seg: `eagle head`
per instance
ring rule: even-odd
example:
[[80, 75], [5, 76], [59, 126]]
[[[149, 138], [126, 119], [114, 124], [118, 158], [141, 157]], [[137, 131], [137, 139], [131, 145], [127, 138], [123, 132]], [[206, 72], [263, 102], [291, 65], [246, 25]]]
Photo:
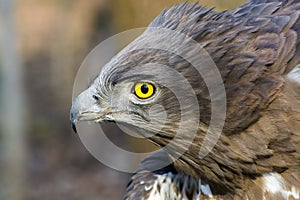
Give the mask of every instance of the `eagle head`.
[[[207, 61], [207, 59], [202, 59], [198, 42], [196, 46], [191, 45], [191, 39], [180, 33], [170, 31], [161, 29], [149, 29], [137, 39], [130, 44], [117, 55], [108, 63], [104, 67], [98, 76], [89, 87], [78, 96], [73, 102], [70, 114], [70, 119], [75, 132], [77, 121], [89, 121], [100, 122], [111, 121], [132, 127], [142, 135], [149, 138], [153, 142], [161, 146], [165, 146], [175, 137], [179, 130], [183, 130], [180, 139], [190, 144], [198, 131], [200, 112], [199, 99], [206, 108], [210, 106], [208, 91], [203, 79], [197, 69], [191, 66], [195, 60], [203, 60]], [[170, 33], [175, 36], [170, 38]], [[199, 96], [206, 97], [200, 99]], [[207, 117], [208, 113], [202, 117]]]

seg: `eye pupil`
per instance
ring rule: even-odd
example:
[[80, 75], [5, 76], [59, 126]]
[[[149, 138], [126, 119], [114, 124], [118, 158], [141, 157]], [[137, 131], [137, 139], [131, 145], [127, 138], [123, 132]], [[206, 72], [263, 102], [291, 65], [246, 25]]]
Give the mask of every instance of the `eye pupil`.
[[137, 97], [141, 99], [146, 99], [150, 97], [154, 94], [155, 89], [153, 84], [149, 83], [142, 83], [140, 82], [136, 84], [134, 88], [134, 92]]
[[147, 94], [149, 90], [148, 86], [145, 84], [144, 83], [141, 87], [141, 91], [143, 94]]

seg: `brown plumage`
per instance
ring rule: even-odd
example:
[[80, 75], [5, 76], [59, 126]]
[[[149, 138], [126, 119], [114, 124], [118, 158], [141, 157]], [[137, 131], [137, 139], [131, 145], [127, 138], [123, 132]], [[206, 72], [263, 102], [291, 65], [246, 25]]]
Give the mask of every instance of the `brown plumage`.
[[[296, 0], [252, 0], [238, 9], [218, 13], [212, 10], [186, 3], [177, 5], [170, 9], [166, 10], [151, 23], [150, 27], [166, 28], [179, 31], [186, 34], [199, 42], [210, 55], [218, 67], [225, 85], [227, 100], [227, 108], [226, 121], [222, 134], [213, 150], [204, 159], [199, 159], [198, 154], [203, 139], [203, 135], [209, 123], [211, 111], [211, 106], [209, 93], [201, 77], [193, 77], [193, 69], [181, 60], [176, 61], [173, 67], [187, 76], [198, 90], [197, 95], [201, 112], [199, 131], [189, 150], [169, 167], [156, 172], [147, 171], [147, 165], [168, 156], [172, 157], [176, 152], [169, 150], [169, 155], [157, 154], [145, 161], [138, 173], [131, 179], [125, 199], [135, 199], [143, 194], [147, 200], [144, 185], [139, 185], [140, 181], [153, 182], [154, 174], [160, 174], [169, 172], [195, 180], [201, 179], [205, 184], [209, 184], [211, 191], [215, 198], [228, 199], [289, 199], [299, 199], [300, 187], [300, 70], [298, 66], [300, 62], [300, 2]], [[107, 84], [119, 82], [118, 78], [124, 71], [137, 70], [136, 63], [146, 63], [154, 60], [161, 63], [169, 64], [168, 55], [161, 52], [150, 53], [146, 51], [135, 54], [120, 56], [118, 60], [114, 60], [108, 65], [112, 66], [100, 76]], [[159, 134], [150, 138], [156, 144], [163, 146], [174, 136], [173, 127], [178, 119], [174, 118], [168, 127]], [[157, 101], [164, 106], [171, 113], [176, 113], [175, 105], [168, 93]], [[266, 180], [274, 180], [280, 182], [285, 193], [273, 188], [268, 190]], [[129, 123], [143, 128], [143, 123], [138, 121]], [[71, 113], [79, 113], [76, 101]], [[102, 100], [109, 96], [105, 90]], [[193, 187], [198, 188], [196, 181], [189, 181], [195, 183]], [[144, 125], [146, 130], [154, 130]], [[108, 87], [97, 85], [98, 88]], [[80, 97], [78, 102], [84, 101]], [[117, 122], [124, 122], [118, 118]], [[196, 198], [192, 194], [189, 198]], [[205, 195], [200, 198], [209, 198]], [[176, 148], [181, 148], [180, 143]]]

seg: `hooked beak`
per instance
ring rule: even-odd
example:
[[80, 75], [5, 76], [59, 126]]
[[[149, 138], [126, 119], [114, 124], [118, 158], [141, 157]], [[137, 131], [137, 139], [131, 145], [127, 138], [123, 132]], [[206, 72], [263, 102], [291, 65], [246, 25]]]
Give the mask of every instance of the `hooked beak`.
[[100, 119], [103, 114], [103, 110], [99, 107], [98, 102], [94, 101], [96, 100], [92, 98], [91, 92], [88, 89], [84, 91], [73, 101], [72, 106], [70, 112], [70, 118], [71, 126], [74, 132], [77, 133], [77, 129], [76, 126], [78, 121], [95, 121]]

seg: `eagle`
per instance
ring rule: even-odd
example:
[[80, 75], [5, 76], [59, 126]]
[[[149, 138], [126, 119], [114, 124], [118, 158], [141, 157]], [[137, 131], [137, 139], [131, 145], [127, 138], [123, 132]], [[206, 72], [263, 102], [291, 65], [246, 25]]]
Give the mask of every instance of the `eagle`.
[[[156, 152], [143, 160], [136, 172], [130, 179], [124, 196], [126, 200], [149, 199], [260, 199], [300, 199], [300, 2], [296, 0], [251, 0], [238, 8], [220, 12], [187, 2], [178, 4], [161, 12], [141, 35], [107, 63], [92, 84], [73, 101], [70, 113], [71, 124], [74, 130], [78, 121], [92, 121], [98, 123], [110, 121], [138, 128], [139, 134], [165, 150]], [[194, 59], [201, 57], [201, 62], [204, 54], [192, 44], [183, 42], [187, 39], [193, 40], [211, 57], [220, 77], [226, 95], [218, 95], [223, 92], [214, 86], [215, 91], [210, 91], [206, 83], [213, 84], [217, 77], [210, 64], [201, 65], [205, 73], [198, 73], [190, 60], [173, 52], [157, 48], [146, 48], [149, 46], [167, 44], [171, 49], [180, 51]], [[203, 157], [198, 155], [204, 143], [210, 142], [215, 130], [208, 132], [212, 116], [214, 103], [216, 119], [222, 118], [220, 103], [225, 98], [226, 111], [222, 128], [215, 142]], [[179, 97], [175, 94], [177, 90], [185, 91], [183, 81], [188, 83], [195, 93]], [[184, 124], [184, 134], [169, 146], [176, 135], [182, 120]], [[174, 32], [185, 36], [176, 38], [169, 34], [159, 34], [155, 29]], [[165, 113], [164, 125], [158, 128], [157, 122], [162, 121], [161, 112]], [[193, 112], [198, 109], [200, 114], [197, 119], [193, 116]], [[197, 125], [193, 136], [191, 128]], [[174, 71], [182, 75], [183, 82]], [[168, 88], [162, 83], [169, 83]], [[195, 107], [194, 100], [198, 103]]]

